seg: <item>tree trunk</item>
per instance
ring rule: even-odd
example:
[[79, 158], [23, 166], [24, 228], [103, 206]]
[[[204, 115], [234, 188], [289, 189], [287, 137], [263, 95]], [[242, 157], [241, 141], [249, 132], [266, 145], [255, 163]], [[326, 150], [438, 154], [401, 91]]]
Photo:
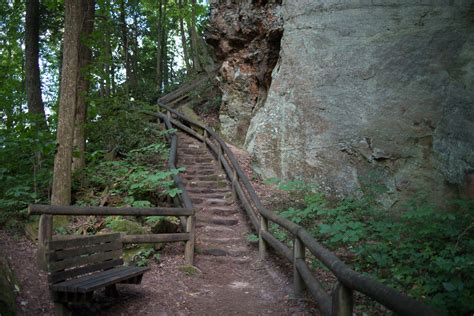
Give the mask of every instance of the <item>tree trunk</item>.
[[156, 43], [157, 47], [156, 60], [156, 79], [157, 91], [160, 92], [162, 91], [162, 85], [163, 81], [162, 72], [162, 41], [163, 35], [162, 37], [163, 29], [163, 5], [162, 0], [158, 0], [158, 7], [159, 12], [158, 12], [157, 35], [157, 41]]
[[164, 0], [163, 12], [162, 33], [162, 59], [161, 63], [162, 63], [161, 69], [162, 69], [163, 86], [165, 89], [168, 85], [169, 81], [168, 52], [168, 36], [167, 13], [167, 0]]
[[131, 66], [129, 50], [129, 39], [127, 26], [126, 19], [126, 11], [125, 0], [121, 0], [120, 5], [120, 19], [121, 35], [123, 51], [123, 59], [125, 67], [126, 79], [127, 85], [130, 86], [131, 84], [132, 73]]
[[75, 115], [74, 145], [74, 149], [78, 151], [78, 156], [73, 158], [72, 170], [74, 171], [85, 167], [85, 151], [86, 147], [85, 136], [85, 128], [87, 108], [86, 99], [89, 88], [89, 80], [86, 72], [87, 68], [90, 64], [92, 57], [92, 52], [89, 46], [83, 42], [92, 34], [94, 23], [95, 0], [81, 0], [83, 17], [81, 37], [79, 47], [78, 63], [80, 72], [79, 75], [76, 110]]
[[193, 54], [193, 67], [195, 72], [201, 72], [202, 70], [202, 66], [199, 59], [199, 51], [197, 34], [196, 27], [196, 0], [192, 0], [192, 5], [191, 24], [190, 28], [191, 38], [191, 43]]
[[181, 37], [182, 46], [183, 50], [183, 58], [185, 63], [186, 69], [188, 74], [191, 73], [191, 66], [189, 62], [189, 58], [187, 46], [186, 36], [184, 26], [184, 20], [182, 15], [183, 13], [183, 1], [179, 0], [178, 4], [179, 6], [180, 11], [179, 18], [179, 25]]
[[41, 92], [40, 72], [38, 58], [39, 60], [39, 25], [40, 21], [39, 12], [39, 0], [26, 0], [25, 33], [25, 60], [26, 86], [28, 110], [29, 113], [35, 115], [36, 124], [42, 129], [48, 129]]
[[75, 117], [77, 94], [77, 87], [79, 70], [78, 67], [79, 41], [81, 30], [82, 14], [81, 2], [76, 0], [65, 0], [65, 29], [63, 37], [63, 62], [60, 93], [57, 133], [57, 151], [55, 156], [54, 165], [52, 196], [51, 204], [56, 205], [69, 205], [71, 201], [71, 168]]

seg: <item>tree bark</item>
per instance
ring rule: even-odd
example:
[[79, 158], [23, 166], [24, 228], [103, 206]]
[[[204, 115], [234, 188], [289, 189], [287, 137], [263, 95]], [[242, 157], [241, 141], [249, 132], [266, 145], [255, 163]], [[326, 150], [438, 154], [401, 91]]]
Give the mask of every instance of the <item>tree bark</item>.
[[63, 62], [60, 93], [57, 133], [57, 151], [55, 156], [54, 165], [52, 196], [51, 204], [56, 205], [69, 205], [71, 201], [71, 168], [75, 117], [77, 94], [77, 87], [79, 70], [78, 67], [79, 43], [81, 30], [82, 14], [81, 2], [76, 0], [65, 0], [65, 29], [63, 37]]
[[157, 39], [156, 46], [157, 44], [156, 61], [156, 83], [158, 92], [162, 92], [162, 85], [163, 81], [162, 72], [162, 41], [163, 35], [162, 37], [163, 29], [163, 2], [164, 1], [160, 0], [158, 2], [158, 12], [157, 35]]
[[92, 52], [89, 46], [83, 42], [93, 33], [95, 10], [95, 0], [81, 0], [82, 11], [84, 14], [81, 36], [79, 46], [78, 60], [79, 70], [79, 78], [77, 86], [78, 91], [77, 95], [77, 99], [75, 119], [74, 140], [73, 144], [74, 149], [78, 151], [78, 156], [73, 158], [72, 171], [74, 171], [85, 167], [85, 151], [86, 147], [85, 134], [85, 127], [87, 112], [87, 105], [86, 100], [89, 89], [89, 81], [87, 73], [87, 67], [90, 65], [92, 57]]
[[164, 0], [163, 12], [162, 31], [162, 62], [161, 60], [162, 65], [161, 67], [162, 71], [163, 85], [164, 88], [168, 86], [169, 81], [168, 52], [168, 36], [167, 13], [167, 8], [168, 0]]
[[35, 115], [36, 124], [42, 129], [48, 129], [41, 92], [41, 85], [39, 63], [39, 26], [40, 22], [39, 9], [39, 0], [26, 0], [25, 33], [25, 64], [26, 86], [28, 110], [29, 113]]
[[186, 35], [184, 27], [184, 20], [182, 15], [183, 13], [183, 1], [179, 0], [178, 4], [179, 6], [180, 11], [179, 20], [179, 26], [180, 30], [181, 38], [183, 53], [183, 57], [185, 64], [188, 75], [191, 71], [191, 66], [189, 62], [189, 58], [187, 46]]
[[195, 72], [201, 72], [202, 70], [202, 66], [199, 59], [199, 51], [197, 34], [196, 27], [196, 0], [191, 0], [192, 4], [191, 8], [192, 8], [190, 32], [191, 34], [191, 43], [193, 54], [193, 68]]
[[132, 85], [132, 79], [133, 75], [132, 72], [130, 56], [129, 51], [129, 43], [128, 28], [126, 20], [126, 11], [125, 0], [121, 0], [120, 5], [120, 18], [119, 16], [120, 21], [121, 35], [123, 51], [123, 58], [125, 67], [126, 79], [127, 84], [130, 88]]

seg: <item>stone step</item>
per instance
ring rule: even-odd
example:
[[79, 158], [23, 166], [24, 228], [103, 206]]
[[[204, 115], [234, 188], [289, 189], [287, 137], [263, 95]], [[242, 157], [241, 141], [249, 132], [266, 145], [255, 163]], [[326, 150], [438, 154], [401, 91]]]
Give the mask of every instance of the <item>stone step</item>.
[[188, 175], [196, 175], [200, 176], [215, 175], [221, 174], [222, 172], [219, 168], [215, 167], [216, 168], [197, 168], [193, 166], [191, 166], [186, 170], [185, 174]]
[[222, 172], [218, 165], [216, 164], [210, 163], [212, 164], [207, 163], [203, 163], [195, 164], [194, 162], [184, 161], [179, 161], [178, 159], [178, 165], [188, 166], [190, 170], [200, 170], [205, 169], [218, 170], [221, 172]]
[[216, 215], [225, 216], [226, 216], [239, 213], [239, 209], [236, 207], [215, 207], [195, 206], [201, 209], [204, 212]]
[[182, 178], [189, 181], [219, 181], [226, 180], [226, 176], [224, 174], [204, 175], [182, 174]]
[[204, 157], [208, 157], [212, 158], [212, 157], [208, 152], [203, 149], [199, 148], [194, 148], [190, 147], [192, 148], [184, 148], [178, 151], [178, 156], [180, 157], [184, 157], [188, 158], [188, 157], [192, 158], [197, 156], [198, 157], [202, 156]]
[[243, 241], [241, 237], [201, 237], [203, 238], [199, 238], [197, 243], [201, 243], [210, 244], [214, 243], [215, 244], [226, 244], [228, 245], [234, 243]]
[[209, 261], [214, 263], [227, 264], [247, 264], [251, 262], [252, 261], [250, 257], [245, 256], [241, 257], [221, 256], [217, 257], [215, 256], [200, 255], [196, 256], [196, 264], [199, 268], [199, 262], [205, 261]]
[[234, 226], [238, 224], [240, 220], [232, 218], [213, 217], [209, 217], [201, 216], [198, 213], [197, 217], [196, 226], [199, 227], [204, 227], [208, 225], [209, 224], [227, 226]]
[[200, 192], [194, 192], [187, 190], [191, 199], [213, 198], [223, 198], [227, 199], [228, 198], [232, 198], [232, 194], [230, 190], [226, 192], [212, 192], [208, 193]]
[[214, 166], [216, 163], [212, 158], [191, 156], [187, 157], [182, 157], [178, 155], [178, 163], [182, 163], [191, 165], [194, 164], [198, 164], [200, 167], [206, 165], [210, 165]]
[[232, 257], [240, 257], [244, 256], [248, 252], [244, 251], [235, 251], [227, 249], [219, 248], [215, 248], [205, 247], [207, 246], [202, 247], [196, 246], [195, 250], [198, 254], [210, 256], [221, 257], [227, 256]]
[[204, 227], [203, 226], [200, 230], [208, 236], [213, 236], [217, 238], [228, 237], [237, 237], [237, 232], [233, 229], [227, 226], [217, 225], [208, 225]]
[[208, 158], [213, 159], [213, 156], [207, 151], [203, 149], [197, 148], [185, 148], [178, 152], [178, 156], [180, 157], [191, 158]]
[[209, 198], [197, 196], [192, 198], [192, 202], [197, 206], [199, 205], [206, 206], [229, 206], [235, 204], [232, 200], [224, 198], [218, 197], [220, 198]]
[[194, 180], [186, 179], [185, 184], [189, 186], [196, 187], [202, 186], [203, 187], [213, 186], [215, 185], [219, 187], [226, 187], [229, 185], [228, 181], [224, 179], [216, 180]]

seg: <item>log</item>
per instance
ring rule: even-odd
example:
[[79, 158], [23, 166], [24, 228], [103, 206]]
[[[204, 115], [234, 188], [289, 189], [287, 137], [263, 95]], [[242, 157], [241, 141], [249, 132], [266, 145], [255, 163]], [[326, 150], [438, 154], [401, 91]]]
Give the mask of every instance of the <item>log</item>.
[[121, 237], [122, 243], [129, 244], [154, 243], [167, 242], [172, 242], [187, 241], [191, 238], [189, 233], [174, 233], [172, 234], [155, 234], [133, 235], [124, 235]]
[[293, 259], [293, 255], [291, 250], [284, 244], [268, 232], [264, 231], [261, 232], [261, 233], [264, 240], [273, 247], [276, 251], [282, 255], [291, 262]]
[[331, 301], [330, 297], [326, 292], [321, 284], [313, 275], [311, 271], [307, 266], [305, 261], [302, 259], [296, 259], [295, 265], [302, 277], [309, 291], [318, 304], [321, 311], [324, 316], [331, 315]]
[[86, 206], [66, 206], [40, 205], [35, 204], [33, 205], [29, 205], [28, 209], [29, 215], [89, 215], [109, 216], [112, 215], [137, 216], [190, 216], [194, 214], [194, 209], [188, 208], [166, 208], [160, 207], [146, 208], [124, 207], [108, 207]]

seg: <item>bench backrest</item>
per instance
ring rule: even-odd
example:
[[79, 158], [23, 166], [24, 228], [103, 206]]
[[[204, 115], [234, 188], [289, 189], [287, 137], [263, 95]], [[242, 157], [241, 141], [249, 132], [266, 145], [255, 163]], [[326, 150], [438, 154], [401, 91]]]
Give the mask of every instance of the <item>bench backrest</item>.
[[49, 274], [48, 279], [49, 283], [53, 284], [94, 272], [106, 270], [123, 264], [122, 255], [123, 253], [120, 233], [91, 236], [73, 236], [66, 238], [46, 242], [46, 257], [48, 264], [48, 270]]

